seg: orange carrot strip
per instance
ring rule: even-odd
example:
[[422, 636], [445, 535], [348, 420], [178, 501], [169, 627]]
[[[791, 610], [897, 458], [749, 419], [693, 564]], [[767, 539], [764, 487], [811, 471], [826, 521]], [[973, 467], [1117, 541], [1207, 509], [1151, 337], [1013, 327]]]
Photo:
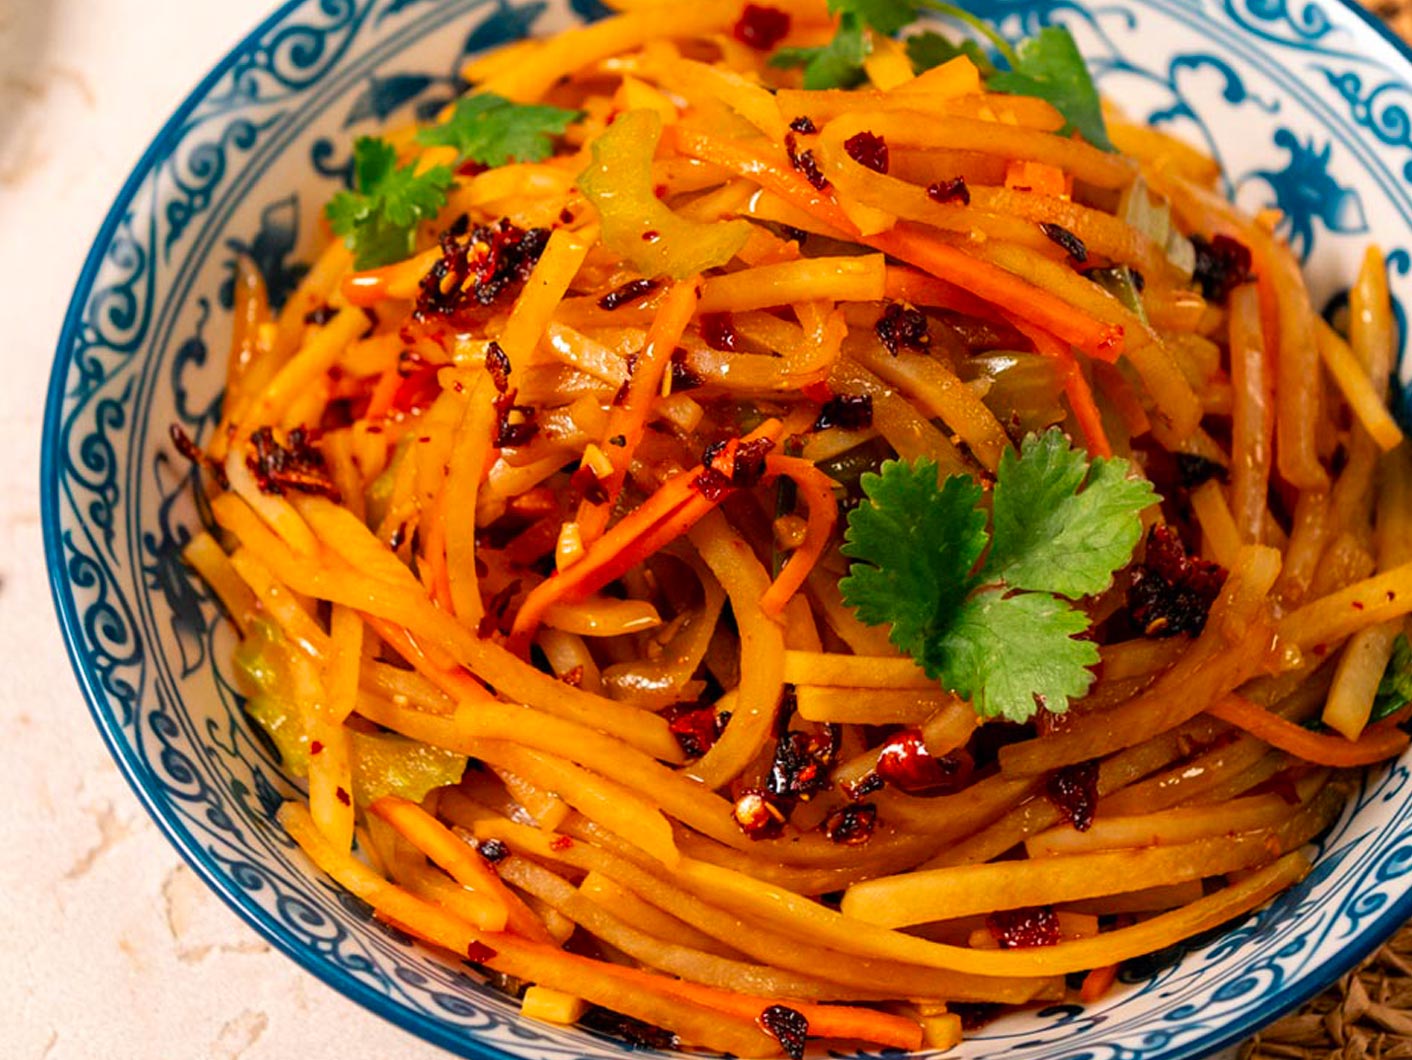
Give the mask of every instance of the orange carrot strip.
[[605, 444], [602, 449], [613, 467], [613, 473], [601, 483], [608, 497], [600, 504], [582, 501], [576, 518], [584, 544], [590, 544], [602, 534], [625, 481], [628, 468], [646, 427], [654, 396], [659, 390], [663, 373], [667, 370], [671, 357], [696, 311], [699, 295], [697, 279], [693, 278], [673, 285], [663, 298], [642, 350], [630, 376], [625, 400], [611, 410], [603, 439], [618, 439], [623, 444]]
[[982, 318], [994, 318], [998, 316], [996, 308], [952, 283], [926, 274], [906, 266], [887, 265], [885, 272], [885, 295], [888, 300], [905, 302], [915, 306], [935, 307]]
[[1080, 988], [1080, 999], [1085, 1003], [1092, 1003], [1099, 1000], [1106, 995], [1116, 982], [1119, 965], [1111, 964], [1091, 970], [1085, 977]]
[[761, 609], [768, 615], [778, 615], [802, 584], [824, 553], [837, 520], [837, 503], [832, 491], [833, 481], [813, 464], [800, 458], [770, 455], [766, 461], [767, 475], [786, 475], [795, 482], [806, 503], [807, 523], [803, 542], [792, 552], [780, 573], [773, 581], [760, 600]]
[[433, 659], [428, 651], [403, 627], [377, 616], [360, 611], [363, 618], [379, 636], [407, 660], [416, 671], [429, 680], [454, 700], [484, 700], [488, 695], [486, 689], [469, 673], [450, 660], [443, 658]]
[[1113, 452], [1102, 423], [1102, 419], [1091, 389], [1069, 347], [1049, 333], [1017, 315], [1005, 314], [1010, 323], [1034, 344], [1037, 352], [1053, 359], [1060, 365], [1063, 374], [1065, 393], [1086, 440], [1089, 455], [1111, 459]]
[[1313, 732], [1285, 719], [1242, 697], [1230, 694], [1207, 707], [1207, 713], [1248, 732], [1274, 747], [1307, 761], [1332, 767], [1352, 767], [1370, 764], [1398, 755], [1409, 746], [1409, 737], [1394, 726], [1370, 726], [1357, 741], [1349, 741], [1343, 736]]
[[403, 381], [402, 377], [398, 370], [398, 365], [395, 361], [379, 378], [371, 394], [368, 407], [363, 418], [368, 422], [375, 422], [384, 418], [392, 406], [393, 401]]
[[416, 294], [422, 279], [441, 256], [441, 249], [437, 246], [410, 258], [384, 266], [346, 275], [342, 285], [342, 292], [349, 303], [361, 307], [367, 307], [387, 298], [410, 298]]
[[444, 491], [428, 512], [429, 518], [422, 524], [425, 531], [424, 554], [428, 564], [430, 576], [430, 594], [435, 603], [448, 612], [454, 611], [447, 559]]
[[542, 922], [519, 897], [510, 890], [480, 854], [416, 804], [400, 797], [389, 795], [376, 800], [368, 808], [370, 812], [386, 821], [404, 838], [444, 870], [461, 885], [489, 898], [503, 908], [504, 916], [500, 925], [476, 924], [486, 930], [500, 930], [504, 927], [532, 941], [550, 943], [551, 939]]
[[1097, 321], [1050, 293], [997, 266], [982, 262], [953, 246], [939, 242], [916, 227], [902, 224], [874, 236], [864, 238], [831, 197], [815, 189], [784, 161], [741, 142], [727, 143], [679, 124], [670, 128], [678, 152], [720, 165], [755, 182], [852, 239], [882, 251], [1001, 307], [1023, 305], [1034, 322], [1092, 356], [1111, 361], [1123, 350], [1122, 328]]

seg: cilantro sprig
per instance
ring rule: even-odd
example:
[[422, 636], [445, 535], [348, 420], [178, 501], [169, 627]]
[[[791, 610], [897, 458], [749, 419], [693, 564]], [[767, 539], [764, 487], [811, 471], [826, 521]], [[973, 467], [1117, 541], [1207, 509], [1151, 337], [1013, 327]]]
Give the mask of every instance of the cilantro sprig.
[[931, 460], [888, 461], [860, 481], [868, 500], [850, 513], [843, 552], [854, 561], [840, 585], [845, 601], [867, 625], [891, 624], [890, 639], [951, 691], [970, 699], [977, 713], [1024, 722], [1041, 707], [1057, 713], [1088, 690], [1099, 655], [1094, 644], [1074, 638], [1089, 626], [1089, 618], [1069, 601], [1105, 590], [1116, 571], [1128, 562], [1141, 534], [1140, 512], [1158, 499], [1149, 481], [1131, 476], [1127, 460], [1091, 460], [1071, 447], [1061, 430], [1026, 437], [1018, 457], [1011, 451], [1001, 457], [988, 520], [981, 487], [968, 476], [950, 476], [938, 487], [938, 467]]
[[1395, 640], [1392, 653], [1376, 693], [1369, 721], [1378, 721], [1395, 713], [1412, 701], [1412, 648], [1405, 633], [1399, 633]]
[[967, 25], [987, 40], [1009, 68], [998, 71], [977, 42], [970, 39], [957, 44], [930, 30], [911, 35], [905, 40], [906, 54], [920, 73], [962, 54], [973, 60], [992, 91], [1036, 97], [1050, 102], [1066, 118], [1065, 132], [1073, 130], [1098, 148], [1112, 150], [1094, 83], [1070, 32], [1062, 26], [1047, 26], [1014, 47], [989, 23], [945, 0], [828, 0], [828, 10], [840, 17], [835, 36], [823, 46], [779, 48], [768, 61], [776, 67], [803, 67], [805, 89], [850, 88], [866, 80], [864, 65], [873, 50], [873, 34], [893, 38], [926, 11], [934, 11]]
[[[445, 204], [454, 179], [453, 165], [437, 165], [419, 171], [415, 161], [398, 166], [396, 148], [380, 137], [361, 137], [354, 143], [353, 188], [337, 193], [324, 209], [334, 231], [353, 249], [355, 269], [374, 268], [404, 259], [415, 250], [417, 225], [436, 216]], [[553, 139], [579, 117], [577, 112], [550, 106], [518, 104], [493, 94], [486, 93], [459, 99], [448, 121], [420, 130], [417, 141], [426, 146], [449, 146], [456, 149], [455, 167], [467, 161], [494, 167], [513, 161], [538, 162], [553, 152]]]

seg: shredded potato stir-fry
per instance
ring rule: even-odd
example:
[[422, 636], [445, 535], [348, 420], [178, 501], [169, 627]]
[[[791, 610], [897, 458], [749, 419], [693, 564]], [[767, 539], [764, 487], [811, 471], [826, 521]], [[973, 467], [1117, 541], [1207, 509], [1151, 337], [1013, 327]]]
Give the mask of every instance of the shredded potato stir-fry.
[[1370, 249], [1341, 332], [1316, 317], [1276, 216], [1245, 217], [1217, 195], [1215, 167], [1191, 148], [1101, 109], [1081, 64], [1061, 92], [1046, 71], [1078, 57], [1066, 35], [959, 49], [867, 19], [858, 5], [791, 0], [769, 6], [632, 3], [606, 21], [476, 58], [464, 72], [472, 91], [431, 125], [358, 141], [353, 186], [329, 203], [326, 249], [282, 308], [242, 259], [223, 421], [211, 439], [176, 441], [204, 470], [213, 524], [185, 554], [234, 620], [246, 709], [309, 792], [279, 819], [312, 860], [389, 923], [521, 990], [525, 1015], [748, 1056], [799, 1055], [813, 1037], [911, 1050], [954, 1046], [980, 1003], [1029, 1004], [1104, 994], [1121, 964], [1249, 912], [1306, 873], [1300, 849], [1339, 814], [1350, 770], [1402, 753], [1412, 662], [1402, 627], [1412, 606], [1412, 467], [1385, 398], [1397, 340], [1381, 255]]

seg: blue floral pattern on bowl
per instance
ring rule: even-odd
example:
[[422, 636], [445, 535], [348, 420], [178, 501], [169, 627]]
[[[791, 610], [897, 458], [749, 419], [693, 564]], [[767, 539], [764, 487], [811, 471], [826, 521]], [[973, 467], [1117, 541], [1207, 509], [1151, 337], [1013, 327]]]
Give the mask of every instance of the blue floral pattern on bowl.
[[[230, 675], [231, 638], [208, 592], [180, 565], [179, 552], [200, 520], [189, 470], [170, 448], [168, 424], [204, 438], [216, 423], [235, 253], [254, 256], [279, 300], [296, 285], [311, 254], [316, 211], [349, 176], [349, 137], [380, 122], [428, 115], [455, 95], [463, 57], [508, 40], [604, 15], [598, 0], [296, 0], [265, 21], [203, 81], [158, 137], [120, 193], [81, 275], [59, 345], [45, 423], [43, 482], [46, 544], [54, 595], [75, 668], [100, 730], [145, 805], [200, 875], [271, 942], [337, 989], [420, 1035], [468, 1057], [613, 1057], [626, 1047], [597, 1034], [521, 1021], [514, 1004], [485, 987], [470, 969], [439, 961], [370, 916], [368, 908], [314, 873], [270, 818], [291, 787], [273, 754], [244, 719]], [[1248, 208], [1278, 207], [1285, 233], [1305, 259], [1317, 304], [1338, 308], [1370, 235], [1384, 243], [1400, 308], [1412, 294], [1412, 123], [1407, 53], [1361, 12], [1329, 0], [998, 0], [984, 10], [1014, 37], [1054, 22], [1071, 26], [1106, 93], [1131, 114], [1199, 144], [1224, 164], [1229, 192]], [[1006, 1017], [969, 1038], [954, 1056], [1178, 1060], [1230, 1043], [1320, 990], [1412, 914], [1412, 800], [1406, 763], [1371, 772], [1320, 848], [1314, 874], [1272, 905], [1237, 924], [1128, 967], [1122, 989], [1096, 1006], [1059, 1005]], [[1401, 382], [1412, 382], [1412, 362], [1403, 358]]]

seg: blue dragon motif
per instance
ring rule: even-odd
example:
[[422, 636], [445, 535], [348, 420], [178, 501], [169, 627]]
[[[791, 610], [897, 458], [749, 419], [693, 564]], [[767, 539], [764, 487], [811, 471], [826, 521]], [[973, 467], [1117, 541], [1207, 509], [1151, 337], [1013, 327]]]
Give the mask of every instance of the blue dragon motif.
[[1360, 197], [1355, 190], [1341, 184], [1330, 172], [1333, 147], [1329, 142], [1317, 148], [1313, 139], [1302, 142], [1291, 130], [1281, 127], [1274, 134], [1274, 144], [1289, 154], [1289, 163], [1281, 170], [1257, 169], [1244, 176], [1240, 183], [1253, 179], [1263, 181], [1273, 192], [1274, 200], [1266, 204], [1279, 209], [1283, 215], [1278, 231], [1286, 235], [1292, 249], [1306, 261], [1315, 241], [1315, 222], [1319, 222], [1329, 231], [1344, 234], [1357, 234], [1367, 231], [1367, 222]]

